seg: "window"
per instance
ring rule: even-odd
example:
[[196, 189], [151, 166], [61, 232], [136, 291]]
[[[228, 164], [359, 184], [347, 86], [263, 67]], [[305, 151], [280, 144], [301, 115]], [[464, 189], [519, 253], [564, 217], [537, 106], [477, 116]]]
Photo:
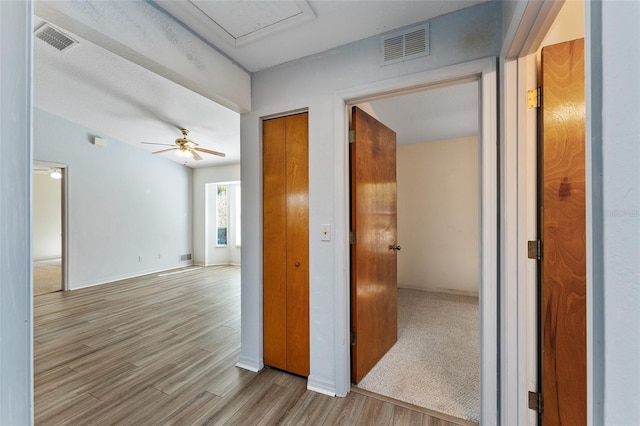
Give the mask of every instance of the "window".
[[216, 233], [217, 237], [216, 244], [218, 246], [227, 246], [228, 242], [228, 198], [229, 188], [227, 184], [219, 185], [216, 185], [217, 189], [216, 204]]

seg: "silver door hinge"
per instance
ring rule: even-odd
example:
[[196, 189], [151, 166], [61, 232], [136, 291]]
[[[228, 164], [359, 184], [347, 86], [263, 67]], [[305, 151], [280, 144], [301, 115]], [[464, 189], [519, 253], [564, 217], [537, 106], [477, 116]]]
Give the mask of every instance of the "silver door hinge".
[[543, 414], [543, 399], [541, 394], [537, 392], [528, 391], [528, 403], [529, 409], [533, 410], [537, 412], [541, 415]]
[[349, 243], [352, 244], [356, 244], [356, 236], [355, 232], [351, 231], [349, 233]]
[[357, 342], [356, 339], [356, 335], [352, 330], [350, 337], [350, 344], [353, 346], [355, 346]]
[[349, 143], [354, 143], [355, 141], [355, 130], [349, 130]]
[[539, 87], [538, 88], [530, 90], [527, 93], [527, 107], [530, 108], [539, 108], [541, 107], [542, 99], [542, 89], [543, 88]]
[[528, 241], [528, 259], [542, 260], [543, 256], [542, 240], [536, 240], [534, 241]]

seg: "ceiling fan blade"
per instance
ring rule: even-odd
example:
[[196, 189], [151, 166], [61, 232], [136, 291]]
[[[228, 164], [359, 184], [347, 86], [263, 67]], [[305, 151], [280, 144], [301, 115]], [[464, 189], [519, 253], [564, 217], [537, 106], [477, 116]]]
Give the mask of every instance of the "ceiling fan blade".
[[222, 157], [226, 157], [226, 154], [219, 152], [206, 149], [197, 147], [192, 149], [194, 150], [210, 154], [215, 155]]
[[174, 146], [174, 144], [169, 144], [157, 143], [141, 142], [139, 143], [144, 144], [154, 145], [167, 146]]
[[198, 161], [201, 160], [202, 160], [202, 158], [195, 150], [191, 149], [190, 151], [194, 159]]
[[153, 154], [157, 154], [165, 152], [172, 151], [179, 148], [175, 147], [173, 148], [171, 148], [167, 149], [154, 152], [153, 153]]

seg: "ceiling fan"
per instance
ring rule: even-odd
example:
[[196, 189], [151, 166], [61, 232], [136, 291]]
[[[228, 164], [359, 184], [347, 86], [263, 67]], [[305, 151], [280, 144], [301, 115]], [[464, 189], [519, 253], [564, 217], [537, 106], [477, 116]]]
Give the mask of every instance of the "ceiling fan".
[[198, 147], [198, 144], [187, 138], [189, 132], [187, 129], [181, 128], [181, 130], [183, 137], [176, 139], [174, 144], [165, 144], [145, 142], [140, 143], [145, 144], [167, 146], [171, 146], [171, 148], [165, 149], [158, 151], [152, 153], [155, 154], [176, 150], [176, 154], [183, 157], [191, 157], [196, 160], [202, 160], [202, 158], [197, 152], [201, 152], [223, 157], [227, 156], [223, 153]]

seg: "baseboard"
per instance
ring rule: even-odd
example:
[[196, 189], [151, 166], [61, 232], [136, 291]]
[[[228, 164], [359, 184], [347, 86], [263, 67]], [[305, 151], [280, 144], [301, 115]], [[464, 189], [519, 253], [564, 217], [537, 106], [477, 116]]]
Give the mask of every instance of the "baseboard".
[[256, 373], [260, 371], [264, 368], [264, 364], [262, 360], [251, 359], [241, 356], [236, 366], [236, 367], [244, 369], [249, 371], [256, 372]]
[[108, 278], [103, 280], [92, 282], [87, 282], [76, 284], [69, 283], [69, 290], [76, 290], [111, 283], [128, 279], [140, 277], [172, 270], [189, 266], [192, 266], [192, 263], [185, 262], [180, 264], [164, 268], [144, 271], [136, 273], [130, 274], [126, 274], [118, 276]]
[[205, 266], [209, 267], [216, 266], [235, 266], [231, 263], [227, 262], [222, 262], [224, 263], [207, 263], [206, 265], [202, 265]]
[[206, 267], [219, 266], [241, 266], [241, 264], [239, 263], [231, 263], [233, 262], [227, 263], [205, 263], [198, 261], [193, 263], [193, 265], [198, 266]]
[[431, 288], [415, 287], [402, 285], [398, 285], [398, 289], [399, 288], [410, 290], [424, 291], [428, 292], [448, 294], [452, 295], [472, 297], [478, 298], [480, 294], [476, 291], [472, 291], [460, 290], [441, 288]]
[[334, 382], [329, 381], [322, 379], [309, 376], [307, 383], [307, 388], [308, 390], [323, 394], [328, 396], [335, 397], [336, 395], [335, 389], [336, 387]]
[[56, 258], [51, 258], [33, 259], [34, 264], [35, 263], [52, 264], [57, 264], [62, 262], [62, 259], [59, 257], [54, 257]]
[[170, 270], [167, 272], [162, 272], [158, 273], [158, 277], [168, 276], [173, 275], [191, 272], [191, 271], [198, 270], [203, 268], [202, 266], [192, 265], [191, 265], [186, 268], [179, 268], [174, 270]]

